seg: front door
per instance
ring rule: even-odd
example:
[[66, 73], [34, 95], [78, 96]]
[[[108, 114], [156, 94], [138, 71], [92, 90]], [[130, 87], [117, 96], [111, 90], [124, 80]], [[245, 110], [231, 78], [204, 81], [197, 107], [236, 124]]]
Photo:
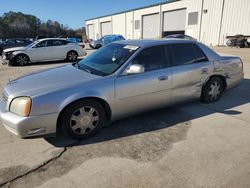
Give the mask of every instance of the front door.
[[53, 55], [52, 49], [53, 47], [51, 45], [51, 41], [49, 40], [45, 40], [43, 41], [42, 41], [37, 44], [29, 50], [29, 54], [28, 54], [30, 58], [31, 61], [48, 61], [53, 59], [52, 55]]
[[121, 114], [129, 115], [137, 112], [160, 107], [166, 105], [171, 104], [171, 98], [172, 76], [172, 71], [167, 62], [165, 52], [165, 46], [156, 46], [145, 49], [137, 55], [134, 59], [131, 64], [136, 64], [143, 65], [144, 69], [145, 69], [143, 73], [135, 74], [129, 74], [120, 76], [115, 79], [115, 85], [116, 103], [117, 111]]

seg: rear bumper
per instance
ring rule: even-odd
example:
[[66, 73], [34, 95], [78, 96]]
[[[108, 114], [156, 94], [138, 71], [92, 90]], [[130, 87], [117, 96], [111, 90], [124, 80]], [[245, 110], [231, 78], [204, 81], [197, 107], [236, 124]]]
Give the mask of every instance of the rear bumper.
[[48, 114], [44, 115], [34, 116], [25, 117], [19, 116], [10, 112], [6, 111], [4, 107], [4, 103], [0, 100], [0, 118], [4, 127], [9, 131], [14, 134], [22, 138], [35, 137], [42, 137], [46, 135], [56, 134], [56, 128], [58, 113]]

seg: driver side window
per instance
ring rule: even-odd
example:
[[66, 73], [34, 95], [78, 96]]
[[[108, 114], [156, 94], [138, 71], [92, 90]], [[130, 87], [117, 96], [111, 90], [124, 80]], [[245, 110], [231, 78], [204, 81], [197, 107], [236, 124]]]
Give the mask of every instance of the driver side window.
[[145, 72], [147, 72], [164, 68], [166, 67], [165, 47], [166, 46], [155, 46], [143, 50], [132, 62], [132, 64], [138, 64], [143, 66], [145, 70]]
[[52, 46], [52, 41], [50, 40], [45, 40], [47, 41], [42, 41], [37, 44], [36, 47], [37, 48], [48, 47]]
[[47, 41], [43, 41], [39, 43], [36, 45], [36, 48], [46, 47], [47, 45]]

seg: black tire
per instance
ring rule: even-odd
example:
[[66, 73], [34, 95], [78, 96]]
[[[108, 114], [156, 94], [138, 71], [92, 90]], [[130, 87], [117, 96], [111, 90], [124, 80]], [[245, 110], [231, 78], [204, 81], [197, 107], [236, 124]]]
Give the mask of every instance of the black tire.
[[[218, 77], [213, 77], [203, 86], [202, 90], [201, 99], [202, 102], [207, 103], [212, 103], [218, 101], [221, 97], [223, 93], [224, 89], [224, 85], [222, 79]], [[215, 89], [216, 88], [218, 89]]]
[[232, 46], [232, 41], [230, 40], [229, 39], [226, 43], [227, 46], [230, 47]]
[[29, 64], [30, 60], [28, 56], [24, 54], [20, 54], [16, 56], [15, 55], [14, 59], [11, 64], [12, 65], [25, 66]]
[[[81, 100], [73, 103], [64, 109], [59, 118], [59, 125], [61, 130], [64, 135], [73, 139], [80, 140], [87, 138], [93, 135], [99, 131], [103, 126], [105, 123], [106, 116], [104, 107], [98, 102], [95, 100], [91, 100], [87, 99], [89, 100]], [[85, 111], [86, 109], [91, 108], [90, 107], [94, 109], [93, 116], [97, 114], [98, 116], [98, 120], [96, 120], [96, 122], [90, 124], [96, 124], [93, 129], [90, 128], [86, 125], [82, 125], [82, 123], [80, 122], [86, 123], [84, 117], [89, 115], [86, 114], [90, 113], [89, 111]], [[78, 125], [77, 121], [79, 121], [81, 127], [74, 129], [73, 127]], [[84, 108], [84, 115], [82, 116], [80, 110], [80, 109]], [[78, 118], [81, 119], [76, 121], [71, 119], [76, 117], [78, 117]], [[82, 129], [85, 129], [85, 133], [81, 135]], [[78, 116], [77, 115], [77, 113], [80, 113]], [[92, 118], [90, 121], [92, 122]]]
[[1, 49], [0, 47], [0, 57], [2, 55], [3, 51], [2, 47]]
[[77, 61], [78, 57], [78, 53], [75, 51], [69, 51], [67, 54], [67, 60], [71, 62], [73, 62]]
[[98, 44], [97, 44], [95, 48], [96, 49], [98, 49], [102, 47], [102, 45]]

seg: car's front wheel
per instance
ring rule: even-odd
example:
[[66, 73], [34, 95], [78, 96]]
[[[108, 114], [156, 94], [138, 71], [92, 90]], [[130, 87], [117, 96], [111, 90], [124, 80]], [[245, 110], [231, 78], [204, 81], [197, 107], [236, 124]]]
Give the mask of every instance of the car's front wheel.
[[214, 77], [210, 79], [203, 88], [201, 98], [202, 102], [208, 103], [212, 103], [218, 101], [221, 97], [224, 90], [224, 86], [222, 80], [218, 77]]
[[28, 56], [23, 54], [21, 54], [17, 55], [14, 59], [14, 64], [16, 65], [23, 66], [27, 65], [30, 61]]
[[68, 52], [67, 56], [67, 60], [71, 62], [77, 61], [78, 57], [78, 53], [75, 51], [71, 51], [69, 52]]
[[83, 139], [93, 135], [94, 134], [99, 130], [101, 129], [105, 122], [105, 112], [104, 108], [101, 104], [94, 100], [82, 100], [71, 104], [64, 110], [60, 116], [59, 122], [63, 133], [67, 136], [74, 139]]

